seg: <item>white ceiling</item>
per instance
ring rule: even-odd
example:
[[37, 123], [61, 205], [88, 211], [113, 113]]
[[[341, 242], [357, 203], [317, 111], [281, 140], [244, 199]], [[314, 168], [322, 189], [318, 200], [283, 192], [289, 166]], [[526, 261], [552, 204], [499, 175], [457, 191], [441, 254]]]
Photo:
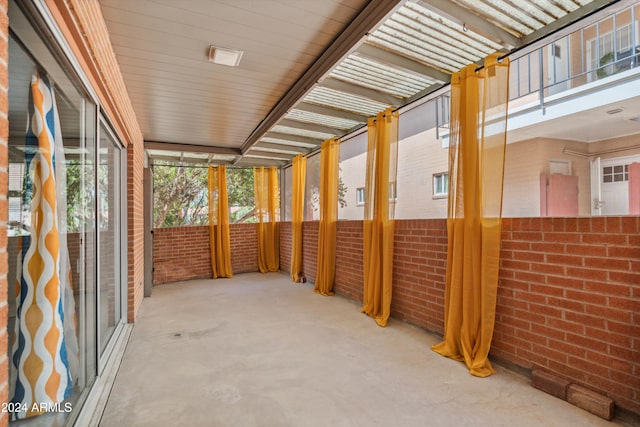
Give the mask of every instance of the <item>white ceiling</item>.
[[[206, 0], [175, 1], [171, 0], [100, 0], [114, 49], [139, 121], [146, 140], [224, 147], [239, 147], [251, 132], [289, 88], [356, 15], [367, 0], [278, 1], [274, 0], [249, 1], [245, 0], [212, 1]], [[244, 51], [240, 66], [233, 68], [208, 62], [208, 49], [211, 44]]]
[[[99, 0], [121, 70], [148, 148], [157, 158], [184, 158], [185, 152], [209, 153], [205, 160], [249, 165], [258, 164], [284, 165], [294, 155], [311, 151], [327, 137], [343, 135], [365, 124], [367, 117], [388, 107], [402, 106], [448, 83], [451, 72], [466, 64], [478, 62], [489, 52], [506, 52], [530, 43], [610, 2], [606, 0], [473, 0]], [[244, 54], [237, 69], [207, 62], [209, 45], [242, 50]]]

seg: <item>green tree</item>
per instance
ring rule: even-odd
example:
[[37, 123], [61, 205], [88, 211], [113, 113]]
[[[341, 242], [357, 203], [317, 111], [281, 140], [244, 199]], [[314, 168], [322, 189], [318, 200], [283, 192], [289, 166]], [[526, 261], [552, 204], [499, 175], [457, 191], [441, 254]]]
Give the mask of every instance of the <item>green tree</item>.
[[[187, 225], [204, 225], [208, 223], [208, 168], [201, 166], [185, 166], [165, 163], [154, 165], [153, 170], [154, 194], [154, 227], [171, 227]], [[230, 223], [255, 222], [254, 185], [253, 168], [227, 168], [227, 187]], [[312, 183], [309, 197], [313, 205], [317, 205], [319, 190], [319, 186]], [[339, 202], [342, 207], [346, 206], [345, 194], [346, 188], [340, 178], [339, 187]], [[311, 169], [310, 173], [320, 172]]]
[[208, 218], [208, 172], [207, 168], [199, 167], [179, 166], [167, 164], [155, 164], [153, 168], [154, 194], [154, 227], [170, 227], [186, 225], [202, 225], [207, 224]]
[[92, 229], [94, 225], [95, 184], [94, 169], [92, 164], [84, 164], [78, 161], [71, 161], [66, 162], [66, 179], [67, 183], [66, 187], [67, 199], [67, 232], [76, 232], [80, 230], [82, 226]]
[[[186, 225], [204, 225], [208, 223], [208, 168], [200, 166], [179, 166], [171, 164], [156, 164], [153, 169], [154, 191], [154, 227], [170, 227]], [[227, 168], [227, 182], [228, 202], [230, 210], [230, 222], [253, 222], [254, 206], [253, 169], [249, 168]]]
[[243, 168], [241, 169], [227, 169], [227, 183], [228, 203], [230, 210], [229, 223], [255, 222], [254, 185], [254, 177], [252, 168]]

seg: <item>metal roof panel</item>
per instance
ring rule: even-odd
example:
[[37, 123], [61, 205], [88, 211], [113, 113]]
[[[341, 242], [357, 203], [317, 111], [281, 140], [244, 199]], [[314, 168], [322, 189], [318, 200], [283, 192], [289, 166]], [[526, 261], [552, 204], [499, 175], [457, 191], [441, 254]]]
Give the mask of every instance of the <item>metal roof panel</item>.
[[356, 95], [318, 86], [311, 91], [304, 99], [305, 102], [328, 106], [347, 111], [353, 111], [368, 116], [374, 116], [379, 112], [385, 110], [389, 105], [375, 101]]

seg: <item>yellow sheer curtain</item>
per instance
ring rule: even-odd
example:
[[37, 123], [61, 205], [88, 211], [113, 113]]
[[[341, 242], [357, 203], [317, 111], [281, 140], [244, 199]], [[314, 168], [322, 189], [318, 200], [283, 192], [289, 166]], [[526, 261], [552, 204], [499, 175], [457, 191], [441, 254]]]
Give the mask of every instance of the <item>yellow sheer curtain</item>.
[[292, 162], [292, 201], [291, 210], [292, 232], [292, 248], [290, 274], [293, 282], [299, 282], [301, 277], [302, 271], [303, 236], [302, 232], [306, 171], [306, 158], [301, 155], [297, 155]]
[[209, 220], [210, 242], [212, 272], [213, 278], [226, 277], [232, 277], [230, 242], [228, 212], [228, 202], [226, 180], [226, 166], [213, 167], [209, 166], [208, 172], [209, 196]]
[[485, 66], [480, 72], [475, 72], [475, 65], [471, 65], [452, 75], [449, 162], [448, 249], [446, 280], [444, 323], [444, 340], [432, 348], [440, 354], [464, 362], [472, 375], [484, 377], [495, 373], [488, 359], [494, 327], [499, 265], [502, 198], [507, 112], [509, 63], [507, 59], [499, 63], [495, 54], [485, 58]]
[[374, 318], [378, 326], [386, 326], [390, 313], [392, 293], [393, 257], [394, 245], [394, 222], [395, 190], [397, 163], [398, 113], [388, 109], [384, 113], [379, 113], [375, 119], [370, 118], [368, 122], [368, 144], [365, 189], [364, 244], [364, 288], [362, 312]]
[[258, 257], [259, 269], [262, 273], [279, 271], [279, 191], [277, 169], [274, 167], [256, 167], [254, 170], [254, 191], [256, 215], [258, 220], [257, 226], [258, 248]]
[[335, 275], [336, 243], [336, 225], [338, 209], [339, 151], [339, 139], [332, 138], [323, 142], [321, 149], [320, 180], [320, 216], [318, 240], [317, 269], [315, 281], [314, 292], [327, 296], [333, 295], [333, 287]]

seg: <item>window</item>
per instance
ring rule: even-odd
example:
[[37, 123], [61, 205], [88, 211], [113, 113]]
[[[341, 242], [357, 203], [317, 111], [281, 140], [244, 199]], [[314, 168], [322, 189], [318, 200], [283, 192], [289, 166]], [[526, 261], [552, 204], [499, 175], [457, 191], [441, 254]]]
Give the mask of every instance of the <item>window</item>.
[[[70, 386], [54, 392], [63, 397], [56, 401], [64, 407], [63, 400], [72, 404], [74, 413], [81, 406], [83, 391], [92, 385], [97, 374], [96, 291], [96, 241], [95, 130], [96, 106], [84, 91], [76, 76], [56, 63], [49, 48], [39, 37], [19, 8], [10, 7], [11, 32], [9, 38], [9, 119], [8, 198], [9, 216], [7, 249], [9, 260], [8, 282], [20, 286], [10, 286], [8, 300], [9, 347], [7, 353], [9, 361], [9, 399], [31, 408], [33, 394], [24, 393], [25, 377], [17, 374], [22, 370], [38, 374], [38, 382], [43, 382], [54, 368], [59, 378], [64, 375], [71, 380]], [[28, 298], [20, 298], [35, 290], [46, 274], [45, 267], [57, 273], [58, 287], [46, 287], [53, 301], [61, 301], [55, 338], [46, 340], [47, 351], [53, 350], [67, 356], [55, 368], [48, 362], [36, 371], [25, 363], [34, 347], [24, 344], [27, 336], [34, 341], [45, 342], [41, 336], [31, 334], [31, 329], [23, 326], [39, 322], [38, 315], [32, 317]], [[44, 124], [35, 120], [33, 87], [29, 83], [37, 78], [41, 99], [46, 99], [47, 125], [55, 129], [50, 140], [53, 150], [42, 146], [34, 131]], [[28, 259], [40, 249], [32, 243], [42, 237], [43, 219], [58, 227], [49, 229], [46, 236], [58, 243], [50, 248], [59, 259], [68, 261], [52, 265], [54, 257], [40, 258], [43, 262], [30, 264]], [[20, 421], [21, 425], [62, 425], [72, 419], [74, 414], [51, 412]], [[35, 170], [45, 170], [58, 180], [57, 185], [36, 193], [35, 186], [42, 183], [40, 174], [36, 175]], [[38, 214], [35, 208], [43, 196], [49, 203], [55, 201], [57, 209]], [[122, 218], [122, 212], [114, 212], [110, 218], [113, 225]], [[109, 281], [112, 288], [123, 283], [119, 277]], [[15, 413], [11, 421], [24, 417], [24, 413]], [[115, 242], [123, 241], [120, 234]], [[50, 160], [42, 153], [49, 153]], [[37, 66], [34, 57], [40, 62]]]
[[448, 196], [448, 175], [447, 171], [442, 173], [434, 174], [433, 177], [433, 198], [439, 198]]
[[356, 205], [359, 206], [363, 206], [365, 203], [365, 189], [364, 187], [360, 187], [356, 189]]
[[29, 206], [23, 207], [22, 200], [24, 165], [23, 163], [10, 163], [8, 168], [9, 176], [8, 190], [9, 224], [8, 232], [9, 236], [24, 234], [29, 234], [22, 227], [24, 221], [30, 220], [30, 216], [25, 215], [23, 220], [23, 210]]
[[[597, 40], [595, 38], [588, 41], [587, 48], [587, 53], [589, 68], [591, 70], [598, 70], [598, 78], [602, 78], [620, 71], [630, 68], [631, 64], [630, 60], [620, 61], [633, 55], [633, 35], [631, 23], [618, 28], [615, 32], [615, 41], [612, 31], [601, 34]], [[618, 63], [613, 64], [617, 59]]]
[[603, 168], [602, 179], [603, 177], [603, 183], [607, 183], [628, 181], [628, 177], [629, 165], [622, 165], [608, 166]]

